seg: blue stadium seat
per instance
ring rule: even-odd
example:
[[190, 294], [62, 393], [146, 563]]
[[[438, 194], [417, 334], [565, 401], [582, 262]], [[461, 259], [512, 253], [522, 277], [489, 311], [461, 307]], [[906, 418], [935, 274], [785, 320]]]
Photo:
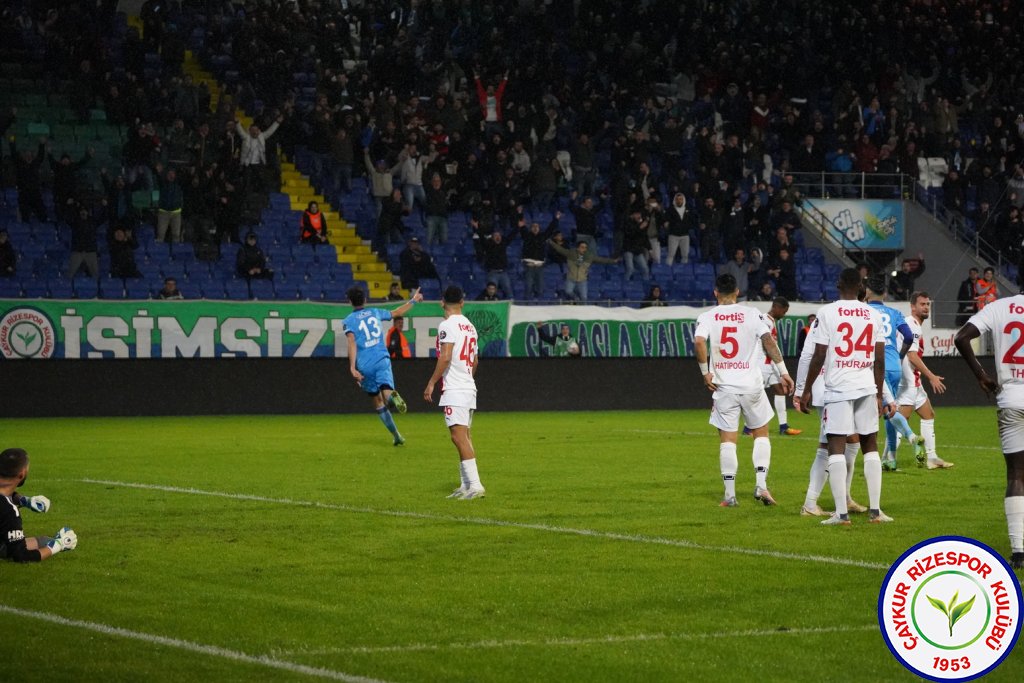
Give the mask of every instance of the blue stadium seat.
[[268, 300], [276, 298], [274, 284], [271, 280], [255, 279], [250, 282], [250, 290], [252, 298], [263, 300]]
[[243, 300], [250, 299], [248, 283], [244, 280], [237, 279], [235, 280], [231, 280], [225, 283], [224, 288], [226, 297], [233, 300]]

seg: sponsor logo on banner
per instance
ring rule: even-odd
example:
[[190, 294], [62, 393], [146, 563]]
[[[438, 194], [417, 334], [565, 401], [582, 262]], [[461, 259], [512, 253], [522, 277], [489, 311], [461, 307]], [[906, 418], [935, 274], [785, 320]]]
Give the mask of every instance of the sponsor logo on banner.
[[55, 330], [51, 321], [45, 314], [33, 308], [16, 308], [5, 313], [0, 319], [0, 354], [7, 359], [49, 358], [55, 353]]

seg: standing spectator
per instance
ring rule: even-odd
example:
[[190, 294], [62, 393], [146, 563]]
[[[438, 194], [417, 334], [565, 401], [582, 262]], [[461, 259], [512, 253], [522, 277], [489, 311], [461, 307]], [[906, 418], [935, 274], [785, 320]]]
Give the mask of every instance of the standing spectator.
[[283, 116], [279, 116], [264, 132], [254, 123], [246, 130], [236, 119], [235, 124], [236, 130], [241, 139], [241, 146], [239, 160], [243, 176], [243, 185], [246, 193], [253, 192], [265, 194], [267, 190], [267, 167], [268, 161], [266, 151], [267, 140], [276, 132], [279, 126], [284, 120]]
[[73, 278], [84, 264], [90, 278], [97, 279], [99, 275], [97, 252], [97, 234], [98, 222], [89, 209], [83, 205], [79, 205], [77, 215], [72, 218], [71, 225], [71, 253], [68, 274], [68, 278]]
[[374, 241], [374, 248], [383, 261], [388, 259], [388, 243], [401, 243], [404, 229], [402, 217], [409, 214], [409, 207], [403, 202], [401, 190], [395, 188], [389, 197], [385, 198], [382, 203], [377, 225]]
[[532, 207], [535, 212], [544, 212], [549, 211], [558, 189], [558, 180], [561, 175], [561, 169], [557, 159], [540, 160], [533, 171], [533, 181], [531, 189], [532, 195]]
[[402, 288], [408, 289], [419, 288], [422, 279], [435, 279], [440, 283], [440, 277], [430, 254], [423, 249], [417, 237], [412, 237], [407, 244], [407, 248], [401, 252], [399, 257], [400, 263], [400, 275]]
[[327, 221], [324, 215], [319, 209], [317, 201], [310, 201], [302, 216], [300, 242], [306, 244], [311, 244], [315, 246], [319, 244], [324, 244], [328, 242], [327, 225]]
[[393, 191], [393, 169], [389, 169], [385, 161], [380, 158], [375, 164], [371, 162], [369, 149], [365, 149], [364, 154], [364, 162], [370, 181], [371, 193], [374, 199], [377, 217], [381, 214], [384, 200], [391, 196]]
[[543, 269], [545, 262], [546, 241], [554, 235], [558, 227], [558, 222], [562, 214], [558, 211], [544, 232], [541, 231], [540, 224], [534, 220], [527, 228], [525, 218], [519, 218], [519, 230], [522, 241], [522, 261], [524, 269], [524, 278], [525, 288], [524, 297], [529, 300], [543, 298]]
[[919, 254], [917, 260], [907, 259], [902, 260], [901, 268], [889, 282], [889, 293], [895, 301], [909, 301], [911, 295], [915, 290], [915, 280], [925, 272], [925, 262], [922, 254]]
[[567, 267], [565, 285], [565, 297], [577, 300], [582, 303], [586, 303], [588, 299], [588, 280], [590, 267], [594, 262], [608, 264], [617, 263], [618, 259], [602, 257], [589, 251], [588, 243], [582, 240], [577, 243], [576, 250], [573, 252], [558, 244], [557, 240], [553, 239], [548, 241], [548, 246], [558, 254], [566, 258]]
[[644, 282], [650, 281], [647, 250], [649, 245], [648, 232], [649, 219], [645, 218], [639, 207], [633, 209], [624, 227], [623, 255], [625, 266], [625, 274], [626, 280], [631, 280], [634, 272], [638, 269]]
[[784, 247], [779, 250], [778, 254], [769, 266], [769, 270], [775, 279], [776, 290], [779, 295], [792, 301], [798, 299], [798, 290], [796, 280], [796, 273], [795, 262], [788, 248]]
[[695, 214], [687, 208], [685, 195], [681, 192], [675, 194], [672, 204], [664, 211], [663, 215], [667, 232], [667, 243], [668, 249], [665, 262], [670, 266], [674, 263], [676, 251], [680, 254], [680, 262], [686, 264], [689, 258], [690, 240], [690, 233], [694, 223]]
[[0, 229], [0, 277], [9, 278], [16, 276], [17, 261], [17, 257], [12, 245], [9, 241], [8, 231]]
[[[745, 247], [746, 217], [740, 195], [736, 194], [733, 199], [733, 203], [728, 214], [724, 216], [722, 232], [724, 252], [728, 255], [734, 254], [736, 250]], [[746, 291], [741, 285], [740, 291], [741, 297]]]
[[448, 214], [450, 209], [447, 192], [443, 186], [441, 176], [436, 173], [431, 176], [430, 185], [425, 191], [426, 239], [428, 247], [434, 242], [435, 236], [439, 244], [445, 244], [448, 240]]
[[968, 277], [961, 284], [958, 291], [957, 300], [958, 306], [956, 322], [957, 328], [962, 327], [973, 314], [977, 312], [976, 289], [976, 284], [979, 278], [979, 268], [973, 267], [969, 269]]
[[721, 212], [716, 208], [714, 198], [709, 196], [705, 198], [703, 207], [700, 213], [698, 226], [701, 240], [701, 251], [702, 261], [717, 264], [721, 247], [721, 227], [722, 219]]
[[46, 138], [40, 140], [38, 151], [33, 155], [28, 149], [19, 154], [13, 135], [9, 141], [10, 152], [14, 165], [18, 202], [19, 217], [22, 222], [29, 222], [34, 217], [43, 223], [48, 220], [42, 194], [42, 185], [40, 175], [40, 170], [42, 162], [45, 157]]
[[[159, 243], [165, 241], [169, 227], [172, 242], [177, 243], [181, 241], [182, 212], [184, 199], [182, 189], [177, 180], [175, 169], [169, 169], [162, 177], [160, 184], [160, 197], [158, 207], [156, 238]], [[156, 168], [158, 173], [162, 172], [162, 167], [159, 163]]]
[[246, 236], [245, 241], [240, 247], [236, 256], [236, 275], [248, 280], [255, 279], [273, 279], [273, 271], [267, 267], [267, 259], [262, 249], [258, 246], [256, 234], [250, 231]]
[[507, 299], [515, 298], [508, 272], [508, 259], [507, 252], [510, 242], [505, 240], [503, 234], [500, 230], [494, 230], [489, 237], [485, 237], [475, 241], [479, 246], [480, 257], [486, 274], [487, 280], [501, 289], [503, 296]]
[[648, 198], [645, 215], [645, 219], [647, 222], [646, 234], [648, 239], [649, 249], [648, 255], [651, 263], [656, 264], [661, 264], [661, 252], [662, 236], [661, 229], [663, 211], [656, 196], [653, 195]]
[[738, 294], [737, 299], [741, 301], [745, 299], [750, 286], [749, 275], [755, 268], [753, 264], [747, 262], [745, 251], [741, 248], [737, 248], [732, 253], [732, 259], [718, 267], [718, 275], [727, 273], [732, 276], [736, 280], [738, 288]]
[[[576, 223], [576, 241], [587, 241], [590, 250], [596, 253], [598, 232], [597, 221], [597, 215], [600, 210], [600, 205], [596, 206], [592, 198], [588, 196], [583, 199], [579, 205], [571, 204], [569, 210], [573, 213]], [[574, 192], [571, 198], [575, 201], [579, 194]]]
[[437, 158], [437, 154], [431, 143], [431, 150], [429, 156], [423, 157], [415, 144], [408, 144], [399, 157], [398, 168], [403, 185], [402, 190], [404, 202], [410, 210], [414, 208], [417, 201], [423, 206], [427, 202], [422, 179], [425, 168]]
[[477, 96], [482, 116], [481, 131], [488, 137], [495, 132], [504, 133], [502, 102], [508, 79], [508, 72], [506, 71], [497, 87], [490, 83], [485, 88], [482, 83], [479, 74], [474, 71], [474, 78]]
[[70, 156], [66, 153], [62, 155], [59, 161], [50, 154], [47, 155], [53, 176], [52, 180], [54, 204], [57, 215], [62, 221], [69, 221], [73, 215], [75, 208], [74, 203], [77, 198], [77, 172], [93, 158], [93, 148], [89, 147], [82, 158], [77, 162], [72, 162]]
[[340, 127], [332, 140], [330, 153], [333, 164], [334, 183], [341, 193], [346, 194], [351, 191], [351, 182], [354, 159], [354, 150], [352, 141], [345, 127]]
[[975, 284], [975, 297], [977, 310], [980, 312], [985, 306], [999, 298], [998, 288], [998, 284], [995, 277], [995, 273], [993, 267], [986, 267], [983, 272], [983, 276]]
[[164, 278], [163, 286], [158, 293], [157, 298], [163, 300], [183, 300], [184, 298], [181, 292], [177, 289], [176, 279], [172, 277]]
[[404, 334], [404, 318], [400, 316], [392, 317], [392, 326], [388, 331], [385, 338], [385, 342], [389, 355], [391, 359], [407, 359], [412, 357], [412, 351], [408, 340]]
[[113, 231], [112, 238], [108, 246], [111, 260], [111, 267], [110, 272], [112, 278], [142, 278], [135, 261], [134, 250], [138, 247], [138, 243], [132, 231], [119, 227]]
[[781, 250], [785, 249], [790, 252], [790, 255], [795, 255], [796, 249], [796, 244], [791, 240], [788, 232], [784, 227], [780, 226], [775, 231], [775, 235], [769, 243], [767, 254], [769, 261], [776, 261]]

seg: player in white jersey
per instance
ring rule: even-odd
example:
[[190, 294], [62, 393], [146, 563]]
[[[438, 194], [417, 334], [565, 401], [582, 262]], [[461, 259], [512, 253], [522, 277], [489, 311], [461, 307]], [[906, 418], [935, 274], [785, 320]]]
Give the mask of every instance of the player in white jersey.
[[[955, 336], [955, 345], [976, 377], [985, 394], [996, 396], [999, 433], [1007, 470], [1007, 484], [1004, 503], [1011, 549], [1011, 563], [1014, 569], [1024, 569], [1024, 351], [1024, 295], [1020, 294], [991, 302], [968, 320]], [[978, 362], [971, 344], [972, 340], [986, 333], [991, 334], [996, 366], [996, 380], [992, 379]]]
[[[775, 365], [768, 355], [764, 353], [764, 358], [761, 368], [765, 387], [772, 396], [773, 403], [779, 424], [779, 435], [792, 436], [801, 434], [802, 430], [790, 427], [788, 423], [787, 400], [787, 393], [781, 383], [781, 378]], [[772, 338], [778, 341], [777, 324], [787, 313], [790, 307], [789, 301], [784, 297], [779, 296], [774, 299], [767, 316], [772, 332]]]
[[754, 436], [753, 459], [756, 481], [754, 497], [765, 505], [776, 505], [775, 501], [767, 487], [766, 479], [771, 457], [771, 447], [767, 430], [773, 413], [764, 391], [760, 367], [765, 352], [778, 369], [781, 384], [788, 394], [794, 387], [779, 349], [771, 334], [771, 326], [764, 315], [755, 309], [737, 304], [738, 289], [735, 278], [727, 273], [716, 278], [715, 295], [719, 305], [698, 317], [695, 333], [695, 350], [706, 387], [713, 392], [713, 406], [709, 422], [720, 431], [720, 467], [726, 493], [720, 505], [724, 507], [736, 507], [735, 483], [738, 461], [736, 454], [740, 415]]
[[469, 500], [485, 496], [485, 490], [480, 481], [471, 434], [472, 417], [476, 407], [477, 388], [474, 377], [478, 366], [478, 334], [471, 321], [463, 315], [464, 293], [460, 287], [452, 285], [445, 290], [443, 297], [444, 321], [439, 325], [436, 339], [437, 361], [434, 371], [424, 391], [424, 397], [427, 402], [433, 402], [434, 389], [438, 381], [442, 380], [442, 392], [439, 403], [443, 410], [447, 427], [460, 458], [460, 473], [461, 485], [447, 497], [454, 499]]
[[[828, 466], [829, 483], [835, 502], [835, 514], [822, 523], [829, 525], [849, 525], [846, 484], [847, 466], [845, 453], [848, 435], [858, 434], [864, 455], [863, 469], [869, 496], [869, 521], [874, 522], [892, 521], [880, 508], [882, 469], [877, 444], [878, 421], [883, 398], [885, 339], [878, 314], [869, 306], [857, 300], [863, 286], [858, 270], [847, 268], [840, 273], [838, 285], [840, 300], [822, 307], [819, 311], [813, 328], [814, 348], [807, 377], [816, 377], [824, 369], [822, 428], [827, 438], [829, 451]], [[809, 412], [812, 402], [812, 385], [805, 384], [800, 403], [801, 412]]]
[[930, 315], [931, 301], [927, 292], [914, 292], [911, 297], [911, 315], [905, 319], [913, 334], [912, 345], [902, 363], [902, 376], [897, 399], [900, 413], [907, 419], [915, 410], [920, 417], [920, 433], [923, 440], [924, 452], [917, 455], [918, 464], [930, 470], [951, 468], [955, 465], [938, 458], [936, 451], [935, 426], [935, 413], [929, 398], [921, 382], [922, 375], [928, 380], [934, 393], [941, 394], [945, 392], [944, 378], [937, 375], [929, 369], [923, 360], [924, 342], [922, 335], [922, 324]]

